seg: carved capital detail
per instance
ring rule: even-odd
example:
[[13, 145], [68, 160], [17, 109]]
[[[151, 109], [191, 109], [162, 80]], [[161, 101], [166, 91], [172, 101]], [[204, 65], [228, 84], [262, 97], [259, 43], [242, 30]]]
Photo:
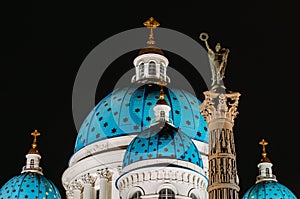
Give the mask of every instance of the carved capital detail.
[[76, 190], [80, 190], [80, 192], [83, 188], [83, 182], [80, 180], [75, 179], [70, 185], [70, 190], [74, 190], [72, 191]]
[[67, 199], [73, 199], [74, 198], [74, 194], [72, 190], [68, 189], [67, 191], [66, 189], [66, 193]]
[[81, 179], [84, 184], [88, 184], [93, 185], [96, 179], [96, 177], [91, 175], [89, 174], [91, 173], [86, 173], [88, 174], [84, 174], [81, 178]]
[[108, 179], [112, 176], [113, 172], [112, 173], [109, 169], [108, 171], [108, 168], [104, 168], [106, 169], [97, 170], [97, 173], [100, 178], [104, 178]]
[[121, 175], [122, 173], [122, 166], [118, 166], [117, 169], [118, 174]]
[[239, 99], [240, 93], [236, 92], [224, 93], [218, 93], [213, 90], [208, 91], [204, 92], [205, 98], [205, 99], [201, 105], [199, 106], [201, 113], [207, 122], [210, 122], [211, 120], [218, 119], [225, 119], [229, 121], [233, 124], [235, 119], [238, 114], [237, 108]]

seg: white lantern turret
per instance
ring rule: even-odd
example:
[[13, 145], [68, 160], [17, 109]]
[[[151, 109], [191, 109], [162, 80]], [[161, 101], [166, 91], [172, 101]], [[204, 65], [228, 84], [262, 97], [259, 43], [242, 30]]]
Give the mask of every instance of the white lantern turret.
[[276, 178], [276, 177], [272, 172], [272, 167], [273, 165], [270, 160], [267, 156], [266, 150], [265, 147], [269, 143], [263, 139], [259, 143], [261, 146], [262, 144], [262, 157], [260, 163], [257, 165], [259, 169], [259, 174], [256, 179], [256, 183], [257, 183], [264, 180], [272, 180], [277, 181]]
[[169, 113], [171, 109], [171, 108], [167, 102], [164, 98], [164, 96], [163, 87], [161, 87], [159, 99], [156, 104], [153, 108], [155, 117], [155, 121], [157, 122], [166, 121], [164, 122], [169, 122]]
[[35, 172], [40, 174], [44, 174], [42, 172], [42, 169], [39, 164], [40, 164], [41, 155], [39, 153], [37, 147], [37, 139], [36, 139], [40, 134], [36, 129], [35, 131], [30, 134], [34, 137], [34, 138], [31, 149], [28, 152], [26, 156], [26, 164], [23, 168], [21, 173], [28, 172]]
[[168, 59], [164, 56], [164, 54], [162, 50], [154, 46], [155, 43], [154, 38], [153, 29], [154, 29], [160, 25], [152, 16], [150, 19], [145, 22], [144, 23], [145, 26], [150, 29], [149, 39], [147, 42], [148, 46], [145, 48], [141, 49], [138, 56], [134, 59], [133, 63], [135, 67], [136, 74], [133, 76], [131, 81], [132, 83], [136, 82], [147, 83], [158, 83], [158, 82], [166, 84], [170, 83], [170, 79], [166, 74], [167, 67], [169, 63]]

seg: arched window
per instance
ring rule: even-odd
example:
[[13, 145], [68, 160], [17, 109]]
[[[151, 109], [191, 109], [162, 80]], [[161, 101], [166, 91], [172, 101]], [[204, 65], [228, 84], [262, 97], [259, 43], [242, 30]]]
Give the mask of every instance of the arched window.
[[142, 194], [140, 191], [138, 191], [134, 193], [129, 199], [140, 199]]
[[199, 199], [193, 192], [190, 196], [191, 199]]
[[160, 120], [164, 121], [165, 119], [165, 111], [160, 111]]
[[165, 188], [161, 190], [160, 190], [159, 194], [159, 198], [157, 199], [175, 199], [175, 194], [171, 189]]
[[156, 75], [156, 66], [155, 62], [151, 61], [149, 64], [149, 70], [148, 68], [149, 72], [149, 75]]
[[140, 78], [143, 78], [144, 76], [144, 63], [141, 63], [139, 66], [139, 74]]
[[31, 159], [30, 162], [30, 168], [34, 168], [34, 159]]
[[269, 168], [266, 168], [266, 176], [269, 176], [270, 174]]
[[160, 78], [165, 79], [165, 73], [164, 66], [162, 65], [160, 65]]

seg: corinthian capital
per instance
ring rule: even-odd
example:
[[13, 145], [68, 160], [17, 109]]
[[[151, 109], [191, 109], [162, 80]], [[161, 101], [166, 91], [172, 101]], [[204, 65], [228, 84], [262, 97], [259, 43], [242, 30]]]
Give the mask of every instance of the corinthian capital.
[[231, 93], [227, 94], [227, 98], [230, 99], [228, 105], [229, 108], [228, 112], [228, 116], [232, 123], [233, 121], [234, 123], [234, 120], [238, 114], [238, 113], [237, 109], [240, 95], [240, 93], [236, 92]]
[[72, 191], [76, 190], [80, 190], [81, 191], [83, 187], [83, 182], [80, 180], [75, 179], [70, 185], [70, 190], [74, 190]]
[[98, 174], [100, 178], [106, 178], [107, 179], [111, 177], [113, 173], [112, 172], [108, 170], [108, 168], [104, 169], [102, 169], [97, 171], [97, 175]]
[[81, 180], [82, 180], [84, 184], [90, 184], [90, 185], [94, 184], [94, 183], [96, 179], [96, 177], [91, 175], [90, 173], [86, 173], [88, 174], [84, 174], [81, 178]]
[[231, 92], [227, 93], [217, 92], [215, 90], [212, 90], [204, 92], [205, 98], [205, 99], [201, 105], [199, 106], [201, 113], [207, 122], [209, 122], [213, 119], [225, 119], [230, 121], [233, 123], [238, 113], [237, 109], [240, 93], [236, 92]]

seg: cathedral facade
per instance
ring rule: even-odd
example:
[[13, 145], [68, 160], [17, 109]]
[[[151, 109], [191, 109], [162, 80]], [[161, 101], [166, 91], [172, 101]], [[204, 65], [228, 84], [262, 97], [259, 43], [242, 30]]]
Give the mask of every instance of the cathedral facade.
[[163, 51], [153, 46], [154, 42], [152, 31], [159, 23], [151, 19], [144, 23], [151, 29], [147, 48], [142, 48], [133, 62], [136, 71], [131, 80], [132, 84], [127, 87], [117, 89], [99, 102], [86, 118], [81, 127], [76, 142], [74, 155], [70, 158], [69, 167], [62, 176], [62, 182], [66, 189], [68, 197], [76, 199], [83, 198], [173, 198], [208, 198], [207, 188], [208, 184], [208, 128], [204, 118], [201, 114], [199, 107], [200, 102], [193, 94], [181, 89], [172, 89], [167, 86], [171, 81], [167, 73], [169, 61], [164, 55]]
[[[135, 73], [132, 77], [130, 86], [116, 89], [101, 100], [85, 118], [78, 133], [73, 154], [69, 161], [68, 167], [62, 175], [62, 183], [66, 191], [65, 195], [67, 199], [198, 199], [239, 199], [239, 189], [238, 166], [236, 162], [236, 155], [234, 135], [234, 121], [238, 114], [238, 105], [240, 93], [228, 90], [222, 83], [227, 63], [228, 49], [222, 48], [219, 43], [213, 51], [207, 43], [208, 34], [201, 34], [200, 38], [206, 45], [212, 73], [212, 86], [210, 90], [203, 92], [205, 99], [202, 103], [196, 96], [185, 90], [178, 88], [171, 88], [167, 85], [172, 81], [167, 72], [169, 61], [162, 50], [155, 46], [153, 31], [160, 24], [151, 17], [144, 24], [150, 31], [148, 46], [140, 50], [133, 62]], [[0, 192], [0, 199], [15, 198], [62, 198], [53, 184], [42, 175], [42, 171], [39, 165], [40, 155], [36, 149], [37, 131], [34, 135], [34, 143], [27, 156], [27, 162], [17, 182], [22, 182], [28, 178], [38, 179], [37, 184], [43, 181], [46, 188], [41, 191], [39, 186], [29, 190], [25, 186], [21, 191], [20, 186], [12, 188], [11, 184], [15, 184], [15, 178], [3, 185]], [[263, 146], [262, 161], [258, 164], [259, 172], [256, 184], [245, 193], [242, 199], [253, 199], [257, 198], [276, 199], [296, 198], [294, 194], [282, 184], [278, 183], [275, 176], [272, 172], [272, 164], [266, 155], [266, 148], [267, 142], [264, 140], [259, 143]]]

